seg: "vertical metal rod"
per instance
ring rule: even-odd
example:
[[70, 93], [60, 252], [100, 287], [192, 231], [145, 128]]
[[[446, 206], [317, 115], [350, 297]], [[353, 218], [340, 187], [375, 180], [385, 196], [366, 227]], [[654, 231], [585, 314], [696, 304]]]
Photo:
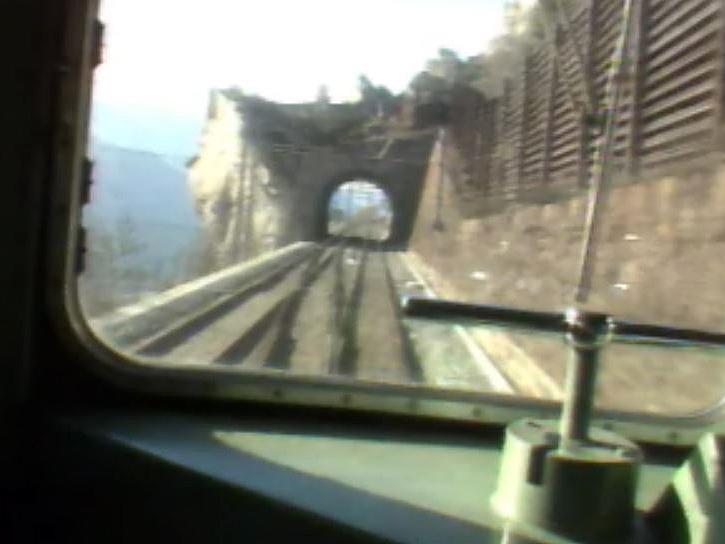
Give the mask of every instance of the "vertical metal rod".
[[571, 349], [570, 360], [567, 366], [565, 395], [560, 424], [560, 432], [563, 444], [572, 441], [584, 441], [588, 439], [595, 392], [600, 350], [599, 346], [586, 346], [573, 339]]
[[444, 226], [442, 218], [443, 198], [443, 188], [445, 176], [446, 162], [446, 133], [444, 128], [439, 128], [438, 133], [439, 157], [439, 169], [438, 184], [436, 198], [436, 214], [433, 226], [434, 229], [440, 231], [444, 229]]
[[564, 403], [560, 420], [561, 447], [565, 448], [573, 443], [585, 441], [589, 438], [589, 430], [593, 408], [601, 348], [610, 340], [614, 324], [609, 316], [602, 314], [571, 309], [566, 313], [566, 319], [569, 329], [566, 338], [570, 346], [570, 359], [567, 366]]
[[614, 144], [618, 110], [622, 92], [621, 83], [624, 74], [626, 49], [631, 31], [633, 7], [639, 0], [624, 0], [622, 29], [612, 57], [605, 94], [606, 121], [604, 132], [595, 150], [591, 175], [589, 200], [579, 267], [578, 281], [575, 294], [575, 302], [584, 303], [588, 301], [594, 271], [596, 248], [598, 237], [599, 218], [602, 211], [604, 194], [612, 169], [612, 150]]

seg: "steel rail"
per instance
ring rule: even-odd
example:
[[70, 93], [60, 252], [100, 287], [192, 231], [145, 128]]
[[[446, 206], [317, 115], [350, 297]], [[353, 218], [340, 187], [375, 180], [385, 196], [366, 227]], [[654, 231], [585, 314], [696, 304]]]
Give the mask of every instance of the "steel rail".
[[99, 336], [110, 340], [113, 344], [121, 347], [135, 345], [146, 340], [168, 328], [171, 324], [219, 304], [223, 299], [234, 296], [243, 290], [259, 283], [260, 278], [268, 277], [285, 269], [305, 261], [314, 256], [319, 249], [317, 244], [302, 241], [241, 264], [232, 266], [214, 273], [174, 287], [166, 291], [148, 296], [133, 304], [122, 307], [102, 316], [89, 320], [91, 327]]

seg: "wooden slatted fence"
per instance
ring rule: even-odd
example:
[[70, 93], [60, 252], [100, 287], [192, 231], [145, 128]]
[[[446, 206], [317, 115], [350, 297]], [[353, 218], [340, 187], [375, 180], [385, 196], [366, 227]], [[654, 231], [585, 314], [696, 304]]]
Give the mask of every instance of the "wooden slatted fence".
[[[606, 109], [605, 92], [612, 56], [622, 25], [623, 0], [587, 0], [573, 18], [573, 31], [585, 65], [582, 73], [571, 42], [560, 29], [556, 34], [556, 45], [529, 51], [521, 74], [505, 82], [502, 97], [489, 98], [470, 88], [454, 91], [450, 130], [459, 154], [466, 161], [464, 189], [486, 195], [501, 194], [510, 196], [536, 187], [557, 184], [586, 185], [596, 144], [596, 135], [584, 121], [576, 105], [586, 91], [582, 75], [589, 77], [598, 108]], [[618, 172], [635, 175], [661, 169], [722, 148], [725, 122], [725, 3], [721, 0], [640, 0], [635, 11], [633, 30], [628, 49], [628, 62], [615, 133], [614, 156]]]

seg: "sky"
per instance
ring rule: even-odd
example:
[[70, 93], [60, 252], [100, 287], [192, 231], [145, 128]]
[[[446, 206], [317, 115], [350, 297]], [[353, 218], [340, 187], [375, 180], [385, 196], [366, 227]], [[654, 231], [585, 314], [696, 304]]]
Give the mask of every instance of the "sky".
[[503, 0], [147, 0], [102, 0], [100, 17], [106, 25], [104, 61], [95, 74], [94, 101], [120, 111], [151, 110], [200, 120], [206, 109], [210, 89], [234, 86], [276, 101], [293, 102], [314, 100], [321, 84], [327, 85], [333, 102], [357, 99], [357, 77], [364, 72], [374, 83], [387, 86], [396, 93], [402, 91], [410, 80], [441, 47], [453, 49], [464, 57], [480, 53], [501, 30], [503, 19]]

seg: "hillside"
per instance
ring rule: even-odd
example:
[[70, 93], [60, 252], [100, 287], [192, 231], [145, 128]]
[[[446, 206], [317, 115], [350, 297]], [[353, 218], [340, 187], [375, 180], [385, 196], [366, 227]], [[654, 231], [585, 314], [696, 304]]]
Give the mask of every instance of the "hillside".
[[98, 306], [107, 307], [132, 298], [145, 291], [154, 291], [194, 276], [196, 258], [201, 250], [201, 230], [187, 186], [185, 172], [166, 157], [148, 152], [124, 148], [95, 140], [90, 152], [95, 162], [91, 201], [84, 210], [84, 223], [88, 229], [89, 245], [85, 285], [94, 292], [92, 298], [100, 298]]

